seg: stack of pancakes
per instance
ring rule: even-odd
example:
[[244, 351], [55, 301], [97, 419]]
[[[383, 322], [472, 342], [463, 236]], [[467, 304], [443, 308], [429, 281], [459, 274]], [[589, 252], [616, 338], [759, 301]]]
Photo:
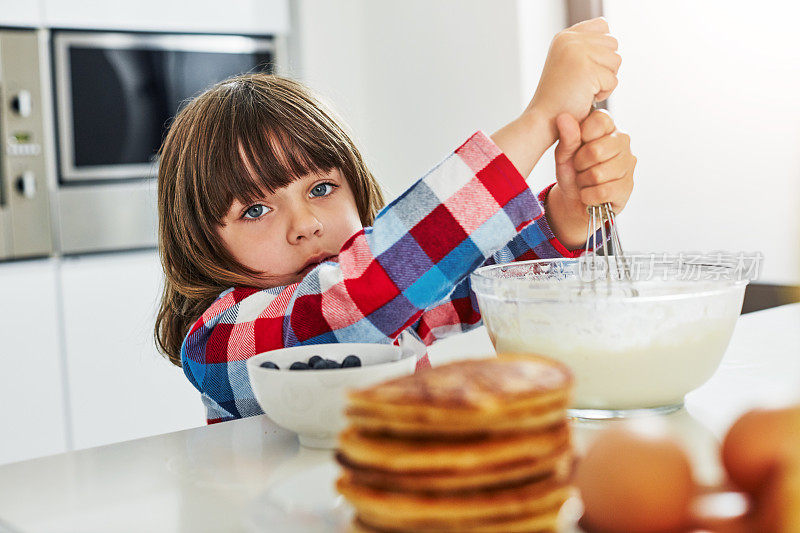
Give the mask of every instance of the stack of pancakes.
[[355, 530], [366, 532], [502, 532], [545, 531], [555, 529], [557, 513], [570, 492], [568, 482], [573, 464], [566, 413], [573, 376], [565, 366], [548, 359], [528, 356], [462, 361], [430, 369], [350, 393], [347, 414], [350, 424], [340, 435], [337, 459], [344, 469], [336, 487], [356, 509]]

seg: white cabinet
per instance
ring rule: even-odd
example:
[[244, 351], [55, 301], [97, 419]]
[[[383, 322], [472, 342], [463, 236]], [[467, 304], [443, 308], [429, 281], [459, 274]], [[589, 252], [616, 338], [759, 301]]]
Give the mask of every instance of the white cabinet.
[[37, 1], [0, 0], [0, 26], [19, 27], [37, 27], [41, 25], [42, 19], [41, 3]]
[[125, 0], [43, 0], [43, 25], [50, 27], [154, 31], [271, 34], [282, 34], [288, 32], [289, 20], [288, 0], [235, 0], [227, 2], [212, 0], [139, 0], [135, 1]]
[[157, 251], [143, 251], [62, 259], [62, 274], [66, 360], [73, 442], [76, 449], [100, 445], [199, 426], [205, 424], [205, 414], [199, 395], [186, 378], [181, 369], [171, 364], [156, 351], [153, 335], [155, 316], [158, 309], [162, 276]]
[[36, 27], [141, 31], [155, 31], [259, 34], [285, 34], [289, 32], [289, 0], [235, 0], [228, 2], [209, 0], [138, 0], [134, 2], [127, 0], [42, 0], [34, 1], [0, 0], [0, 26]]
[[55, 259], [14, 262], [0, 264], [0, 366], [0, 464], [67, 451], [67, 441], [61, 367], [62, 363], [59, 342], [57, 284], [57, 267]]

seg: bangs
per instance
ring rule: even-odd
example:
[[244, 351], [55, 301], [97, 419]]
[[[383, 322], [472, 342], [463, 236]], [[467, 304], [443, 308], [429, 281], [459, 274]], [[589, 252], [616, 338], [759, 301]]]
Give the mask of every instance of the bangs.
[[[383, 203], [382, 191], [355, 145], [337, 118], [312, 91], [297, 81], [275, 75], [255, 73], [239, 75], [219, 83], [187, 101], [172, 121], [159, 151], [158, 178], [159, 248], [167, 282], [182, 296], [193, 302], [215, 297], [226, 287], [251, 284], [254, 277], [263, 280], [263, 274], [240, 263], [228, 250], [219, 230], [234, 201], [249, 205], [305, 176], [339, 170], [352, 191], [362, 226], [370, 226]], [[173, 351], [179, 354], [187, 324], [176, 322]], [[181, 317], [196, 316], [195, 312], [179, 308]]]
[[239, 82], [218, 100], [217, 119], [211, 127], [214, 132], [208, 137], [211, 144], [208, 151], [210, 159], [203, 174], [204, 204], [201, 208], [205, 215], [219, 225], [235, 199], [245, 205], [253, 203], [263, 197], [264, 191], [271, 193], [308, 174], [326, 173], [335, 168], [347, 170], [350, 165], [342, 154], [348, 153], [348, 145], [340, 130], [323, 115], [316, 116], [303, 112], [285, 113], [285, 101], [282, 108], [277, 108], [271, 95]]

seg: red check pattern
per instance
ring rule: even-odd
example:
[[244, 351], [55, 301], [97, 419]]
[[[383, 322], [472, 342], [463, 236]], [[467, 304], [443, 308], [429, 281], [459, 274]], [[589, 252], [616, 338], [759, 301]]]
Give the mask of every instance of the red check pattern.
[[[470, 290], [469, 274], [481, 265], [524, 259], [580, 255], [582, 250], [568, 251], [556, 240], [543, 215], [542, 201], [552, 185], [536, 196], [510, 161], [485, 134], [479, 131], [380, 212], [372, 227], [362, 229], [345, 243], [337, 258], [321, 263], [297, 284], [267, 289], [240, 287], [226, 289], [193, 326], [183, 342], [181, 355], [184, 372], [192, 384], [200, 391], [210, 423], [263, 413], [250, 388], [245, 362], [255, 354], [295, 345], [352, 342], [411, 344], [407, 339], [421, 339], [420, 346], [480, 325], [481, 320], [474, 293]], [[418, 354], [418, 368], [430, 365], [423, 348]]]

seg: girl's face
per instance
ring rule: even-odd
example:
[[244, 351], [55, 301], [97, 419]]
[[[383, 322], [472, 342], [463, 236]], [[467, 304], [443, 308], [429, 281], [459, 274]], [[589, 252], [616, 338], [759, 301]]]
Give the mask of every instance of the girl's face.
[[287, 285], [298, 282], [321, 261], [337, 255], [346, 241], [362, 228], [354, 196], [347, 181], [337, 168], [325, 174], [308, 174], [271, 193], [265, 192], [262, 198], [246, 206], [234, 200], [217, 231], [228, 250], [241, 264], [270, 276], [268, 281], [252, 279], [253, 286], [264, 288]]

